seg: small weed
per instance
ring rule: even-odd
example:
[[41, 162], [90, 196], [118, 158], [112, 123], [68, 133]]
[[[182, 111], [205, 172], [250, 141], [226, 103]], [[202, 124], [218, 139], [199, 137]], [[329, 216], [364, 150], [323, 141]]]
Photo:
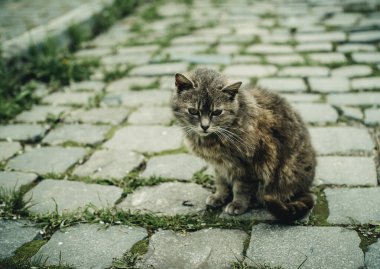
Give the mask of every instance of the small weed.
[[124, 77], [127, 76], [130, 71], [134, 66], [132, 65], [126, 65], [128, 66], [122, 65], [118, 65], [117, 67], [112, 70], [103, 70], [104, 77], [104, 81], [106, 82], [110, 82]]
[[31, 201], [25, 201], [23, 200], [23, 196], [25, 192], [25, 191], [24, 187], [19, 190], [14, 189], [10, 190], [11, 189], [5, 189], [4, 187], [0, 187], [0, 216], [2, 217], [13, 218], [17, 218], [20, 216], [24, 216], [28, 214], [27, 209], [31, 206], [29, 202]]
[[197, 182], [196, 183], [201, 185], [205, 187], [210, 189], [212, 188], [214, 184], [211, 176], [206, 174], [203, 172], [196, 172], [198, 173], [194, 174], [193, 181]]
[[327, 220], [329, 213], [328, 204], [325, 195], [323, 191], [323, 188], [316, 188], [313, 190], [317, 197], [317, 199], [316, 203], [313, 208], [310, 217], [310, 222], [309, 220], [310, 225], [314, 225], [323, 226], [328, 225]]
[[157, 5], [150, 5], [143, 9], [140, 15], [143, 20], [149, 22], [160, 19], [163, 17], [159, 14], [158, 10]]

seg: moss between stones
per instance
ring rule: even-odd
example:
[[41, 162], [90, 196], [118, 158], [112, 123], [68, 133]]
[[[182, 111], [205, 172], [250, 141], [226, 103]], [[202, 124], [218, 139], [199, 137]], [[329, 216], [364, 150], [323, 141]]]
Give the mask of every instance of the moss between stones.
[[312, 210], [309, 222], [310, 225], [322, 226], [326, 226], [329, 225], [327, 221], [327, 219], [329, 215], [328, 203], [325, 196], [323, 187], [315, 187], [313, 190], [315, 195], [317, 196], [317, 200], [315, 205], [313, 209]]

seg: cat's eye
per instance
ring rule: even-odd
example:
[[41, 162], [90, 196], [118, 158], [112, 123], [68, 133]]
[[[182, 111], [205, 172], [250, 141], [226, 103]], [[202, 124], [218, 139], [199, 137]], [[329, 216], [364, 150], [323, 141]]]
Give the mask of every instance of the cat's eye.
[[212, 116], [218, 116], [222, 114], [223, 110], [219, 109], [216, 110], [212, 112]]
[[197, 109], [193, 108], [188, 108], [188, 112], [192, 115], [198, 115], [199, 113]]

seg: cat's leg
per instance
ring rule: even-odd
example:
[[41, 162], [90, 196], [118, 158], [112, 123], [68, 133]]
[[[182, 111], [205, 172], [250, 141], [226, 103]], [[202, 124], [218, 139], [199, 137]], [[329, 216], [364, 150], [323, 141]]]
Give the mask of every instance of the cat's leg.
[[220, 207], [225, 204], [230, 194], [229, 186], [225, 178], [220, 175], [216, 172], [215, 183], [216, 190], [215, 193], [211, 194], [206, 200], [206, 204], [209, 206], [214, 207]]
[[233, 189], [233, 201], [228, 204], [225, 209], [225, 212], [231, 215], [237, 215], [242, 214], [247, 211], [248, 207], [249, 207], [251, 198], [254, 192], [253, 189], [254, 189], [254, 185], [250, 183], [242, 182], [244, 181], [235, 180], [234, 179], [232, 191]]

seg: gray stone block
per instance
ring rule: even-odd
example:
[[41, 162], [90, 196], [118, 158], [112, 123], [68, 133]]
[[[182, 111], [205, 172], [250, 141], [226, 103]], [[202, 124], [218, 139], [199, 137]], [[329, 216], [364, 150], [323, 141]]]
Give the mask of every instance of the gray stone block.
[[175, 73], [187, 71], [188, 65], [187, 63], [166, 63], [164, 64], [153, 64], [141, 66], [135, 68], [130, 71], [130, 75], [141, 76], [148, 76], [167, 75], [173, 75], [173, 77]]
[[120, 150], [102, 150], [100, 151], [96, 151], [90, 158], [90, 159], [83, 164], [79, 166], [74, 170], [73, 174], [79, 176], [88, 176], [92, 178], [99, 179], [116, 179], [121, 180], [128, 175], [128, 173], [140, 166], [144, 159], [142, 155], [133, 152]]
[[310, 102], [308, 103], [320, 102], [321, 100], [321, 96], [318, 94], [281, 94], [281, 96], [285, 98], [288, 102], [295, 103], [305, 103]]
[[59, 173], [63, 173], [70, 167], [77, 162], [86, 155], [86, 150], [82, 148], [78, 148], [46, 147], [41, 148], [36, 148], [19, 155], [8, 162], [6, 168], [25, 172], [34, 172], [38, 174]]
[[171, 95], [171, 91], [157, 90], [146, 90], [142, 91], [137, 91], [122, 93], [111, 93], [106, 95], [102, 102], [108, 106], [124, 106], [128, 107], [149, 106], [159, 106], [168, 105], [170, 100]]
[[312, 61], [316, 63], [323, 64], [346, 63], [346, 57], [341, 53], [331, 52], [329, 53], [313, 53], [308, 55], [307, 57]]
[[91, 145], [98, 143], [104, 140], [105, 134], [110, 130], [110, 126], [104, 126], [81, 124], [74, 124], [72, 125], [62, 125], [51, 131], [49, 133], [43, 140], [42, 142], [51, 145], [57, 145], [62, 144], [66, 142], [72, 142]]
[[363, 93], [361, 92], [362, 93], [358, 93], [336, 94], [331, 94], [327, 95], [327, 102], [334, 105], [376, 105], [380, 104], [380, 93], [374, 92]]
[[281, 70], [279, 71], [278, 75], [280, 76], [301, 77], [324, 77], [329, 75], [330, 71], [327, 67], [317, 66], [296, 66], [292, 67], [285, 67]]
[[300, 92], [308, 90], [305, 83], [302, 79], [298, 78], [262, 78], [258, 80], [257, 85], [264, 88], [271, 90], [282, 92]]
[[360, 242], [360, 238], [355, 231], [339, 227], [316, 227], [294, 226], [283, 226], [264, 224], [259, 224], [252, 227], [251, 240], [247, 252], [245, 261], [251, 266], [264, 265], [272, 267], [280, 266], [285, 269], [304, 268], [312, 269], [316, 268], [323, 269], [350, 268], [361, 268], [364, 264], [364, 256], [362, 251], [359, 246]]
[[66, 88], [67, 90], [72, 91], [82, 91], [101, 92], [105, 87], [105, 83], [100, 81], [93, 81], [89, 80], [91, 81], [84, 81], [72, 83], [67, 87]]
[[173, 114], [170, 108], [168, 107], [151, 107], [147, 106], [145, 107], [141, 107], [132, 113], [128, 119], [129, 124], [140, 125], [169, 125], [174, 119]]
[[380, 263], [380, 240], [377, 241], [377, 242], [368, 246], [368, 249], [366, 253], [365, 254], [365, 265], [367, 269], [377, 269]]
[[349, 37], [349, 41], [352, 42], [362, 42], [366, 43], [366, 42], [370, 43], [371, 42], [380, 41], [380, 31], [373, 30], [371, 31], [366, 31], [356, 32], [350, 33]]
[[174, 233], [173, 231], [165, 230], [156, 232], [151, 238], [147, 253], [143, 257], [140, 268], [146, 268], [167, 269], [171, 268], [182, 269], [194, 269], [198, 268], [217, 269], [224, 269], [231, 268], [232, 263], [243, 259], [244, 242], [248, 235], [244, 232], [239, 230], [205, 229], [200, 231], [184, 234]]
[[357, 52], [352, 54], [352, 58], [355, 62], [362, 63], [368, 63], [375, 64], [380, 62], [380, 52]]
[[336, 51], [346, 53], [350, 52], [367, 51], [376, 51], [376, 47], [374, 45], [366, 44], [348, 43], [347, 44], [337, 45]]
[[326, 42], [320, 42], [318, 43], [302, 43], [296, 46], [295, 49], [298, 52], [322, 52], [326, 51], [326, 52], [334, 50], [333, 49], [332, 43]]
[[346, 92], [350, 90], [350, 83], [348, 79], [343, 77], [330, 77], [328, 78], [309, 78], [309, 83], [312, 91], [324, 93], [341, 92]]
[[365, 113], [365, 122], [368, 124], [376, 124], [380, 123], [380, 109], [372, 108], [368, 109], [366, 109], [364, 113]]
[[262, 44], [254, 44], [256, 45], [252, 45], [246, 48], [246, 52], [250, 53], [261, 54], [276, 54], [287, 53], [291, 53], [293, 52], [293, 48], [291, 46], [287, 45], [282, 45]]
[[313, 144], [318, 154], [322, 155], [327, 154], [337, 154], [335, 153], [347, 154], [358, 151], [361, 151], [371, 153], [374, 148], [374, 144], [367, 130], [353, 127], [316, 127], [312, 128], [309, 128]]
[[380, 89], [380, 76], [378, 77], [374, 77], [360, 78], [356, 78], [351, 80], [352, 89], [355, 90], [373, 90]]
[[344, 116], [351, 118], [356, 119], [362, 120], [363, 119], [363, 115], [362, 111], [358, 108], [351, 107], [345, 106], [340, 106], [340, 108], [342, 111]]
[[315, 43], [318, 42], [341, 42], [346, 40], [346, 36], [344, 32], [336, 31], [331, 31], [333, 32], [315, 33], [301, 33], [296, 35], [295, 37], [296, 41], [300, 42], [301, 43], [306, 42], [304, 43], [311, 42]]
[[116, 125], [121, 123], [127, 118], [130, 111], [125, 108], [96, 108], [88, 110], [82, 109], [73, 111], [66, 117], [65, 122], [73, 122], [88, 123], [95, 124], [99, 123]]
[[11, 124], [7, 125], [1, 125], [0, 128], [0, 139], [6, 140], [25, 141], [35, 141], [43, 137], [48, 128], [48, 126], [37, 125], [31, 124]]
[[380, 210], [379, 206], [380, 200], [380, 188], [374, 187], [369, 188], [357, 188], [347, 189], [349, 188], [325, 189], [326, 198], [328, 202], [329, 210], [329, 216], [327, 220], [329, 223], [336, 224], [349, 224], [358, 223], [362, 224], [369, 223], [372, 221], [380, 221]]
[[273, 65], [263, 65], [245, 64], [241, 64], [239, 65], [231, 65], [225, 68], [223, 72], [226, 76], [234, 77], [262, 77], [274, 75], [277, 71], [277, 68]]
[[15, 251], [20, 247], [25, 244], [33, 240], [39, 233], [39, 229], [33, 226], [30, 222], [22, 220], [12, 221], [14, 220], [0, 220], [0, 260], [3, 259], [8, 258], [13, 256]]
[[[156, 81], [156, 78], [152, 77], [126, 77], [112, 82], [107, 86], [106, 91], [109, 92], [125, 92], [130, 90], [137, 86], [137, 87], [141, 88], [146, 87], [152, 84]], [[174, 76], [172, 79], [174, 85]]]
[[371, 74], [372, 74], [372, 70], [369, 66], [365, 65], [351, 65], [347, 66], [343, 66], [332, 70], [331, 73], [332, 77], [350, 77], [367, 76]]
[[188, 154], [174, 154], [172, 155], [166, 155], [162, 156], [154, 157], [147, 162], [147, 166], [145, 170], [141, 175], [141, 177], [148, 178], [153, 176], [172, 179], [187, 180], [191, 180], [194, 174], [199, 171], [206, 168], [206, 163], [201, 159], [192, 155]]
[[86, 105], [90, 100], [90, 99], [95, 97], [95, 93], [91, 92], [57, 92], [49, 95], [42, 99], [42, 103], [50, 104], [55, 105]]
[[67, 264], [76, 268], [90, 269], [95, 269], [110, 268], [114, 258], [122, 258], [123, 254], [130, 250], [137, 242], [147, 237], [147, 233], [145, 229], [139, 227], [117, 226], [112, 226], [107, 228], [96, 224], [80, 224], [65, 229], [56, 231], [48, 242], [32, 257], [32, 261], [37, 261], [42, 258], [44, 262], [46, 258], [46, 265], [58, 265]]
[[22, 150], [22, 147], [20, 143], [16, 142], [0, 142], [0, 162], [4, 161], [15, 155], [17, 153]]
[[210, 191], [197, 184], [191, 183], [168, 182], [153, 186], [148, 186], [139, 188], [125, 198], [125, 200], [118, 204], [118, 207], [124, 210], [128, 210], [167, 216], [173, 216], [179, 214], [193, 214], [201, 212], [206, 209], [206, 199], [211, 193]]
[[140, 152], [158, 152], [166, 150], [171, 150], [179, 148], [182, 146], [182, 134], [181, 130], [177, 127], [148, 126], [129, 126], [121, 129], [117, 131], [111, 139], [104, 144], [104, 147], [111, 149], [125, 149], [132, 150]]
[[303, 64], [305, 61], [303, 57], [299, 54], [287, 54], [283, 55], [279, 54], [281, 55], [267, 55], [266, 57], [266, 61], [271, 64], [283, 65], [298, 64]]
[[30, 206], [28, 210], [33, 213], [51, 213], [56, 211], [60, 214], [77, 210], [82, 210], [90, 204], [100, 209], [113, 207], [115, 203], [120, 197], [122, 193], [122, 189], [114, 186], [101, 185], [95, 184], [88, 184], [81, 182], [62, 180], [45, 179], [35, 187], [25, 194], [24, 199]]
[[377, 180], [376, 167], [373, 158], [367, 157], [348, 157], [328, 156], [323, 157], [318, 157], [316, 173], [315, 178], [315, 184], [319, 185], [322, 184], [355, 185], [362, 185], [377, 186]]
[[293, 106], [300, 114], [303, 120], [308, 123], [332, 123], [336, 122], [338, 118], [338, 114], [336, 110], [330, 105], [326, 104], [308, 103], [295, 103], [297, 104], [293, 104]]
[[1, 171], [0, 172], [0, 188], [8, 192], [14, 191], [18, 191], [19, 190], [21, 186], [26, 185], [31, 183], [37, 179], [37, 175], [32, 173], [15, 172]]
[[31, 123], [40, 122], [44, 122], [51, 117], [55, 119], [62, 117], [72, 108], [60, 106], [46, 106], [38, 105], [33, 107], [30, 111], [25, 111], [20, 114], [16, 117], [16, 120], [22, 122], [27, 122]]

